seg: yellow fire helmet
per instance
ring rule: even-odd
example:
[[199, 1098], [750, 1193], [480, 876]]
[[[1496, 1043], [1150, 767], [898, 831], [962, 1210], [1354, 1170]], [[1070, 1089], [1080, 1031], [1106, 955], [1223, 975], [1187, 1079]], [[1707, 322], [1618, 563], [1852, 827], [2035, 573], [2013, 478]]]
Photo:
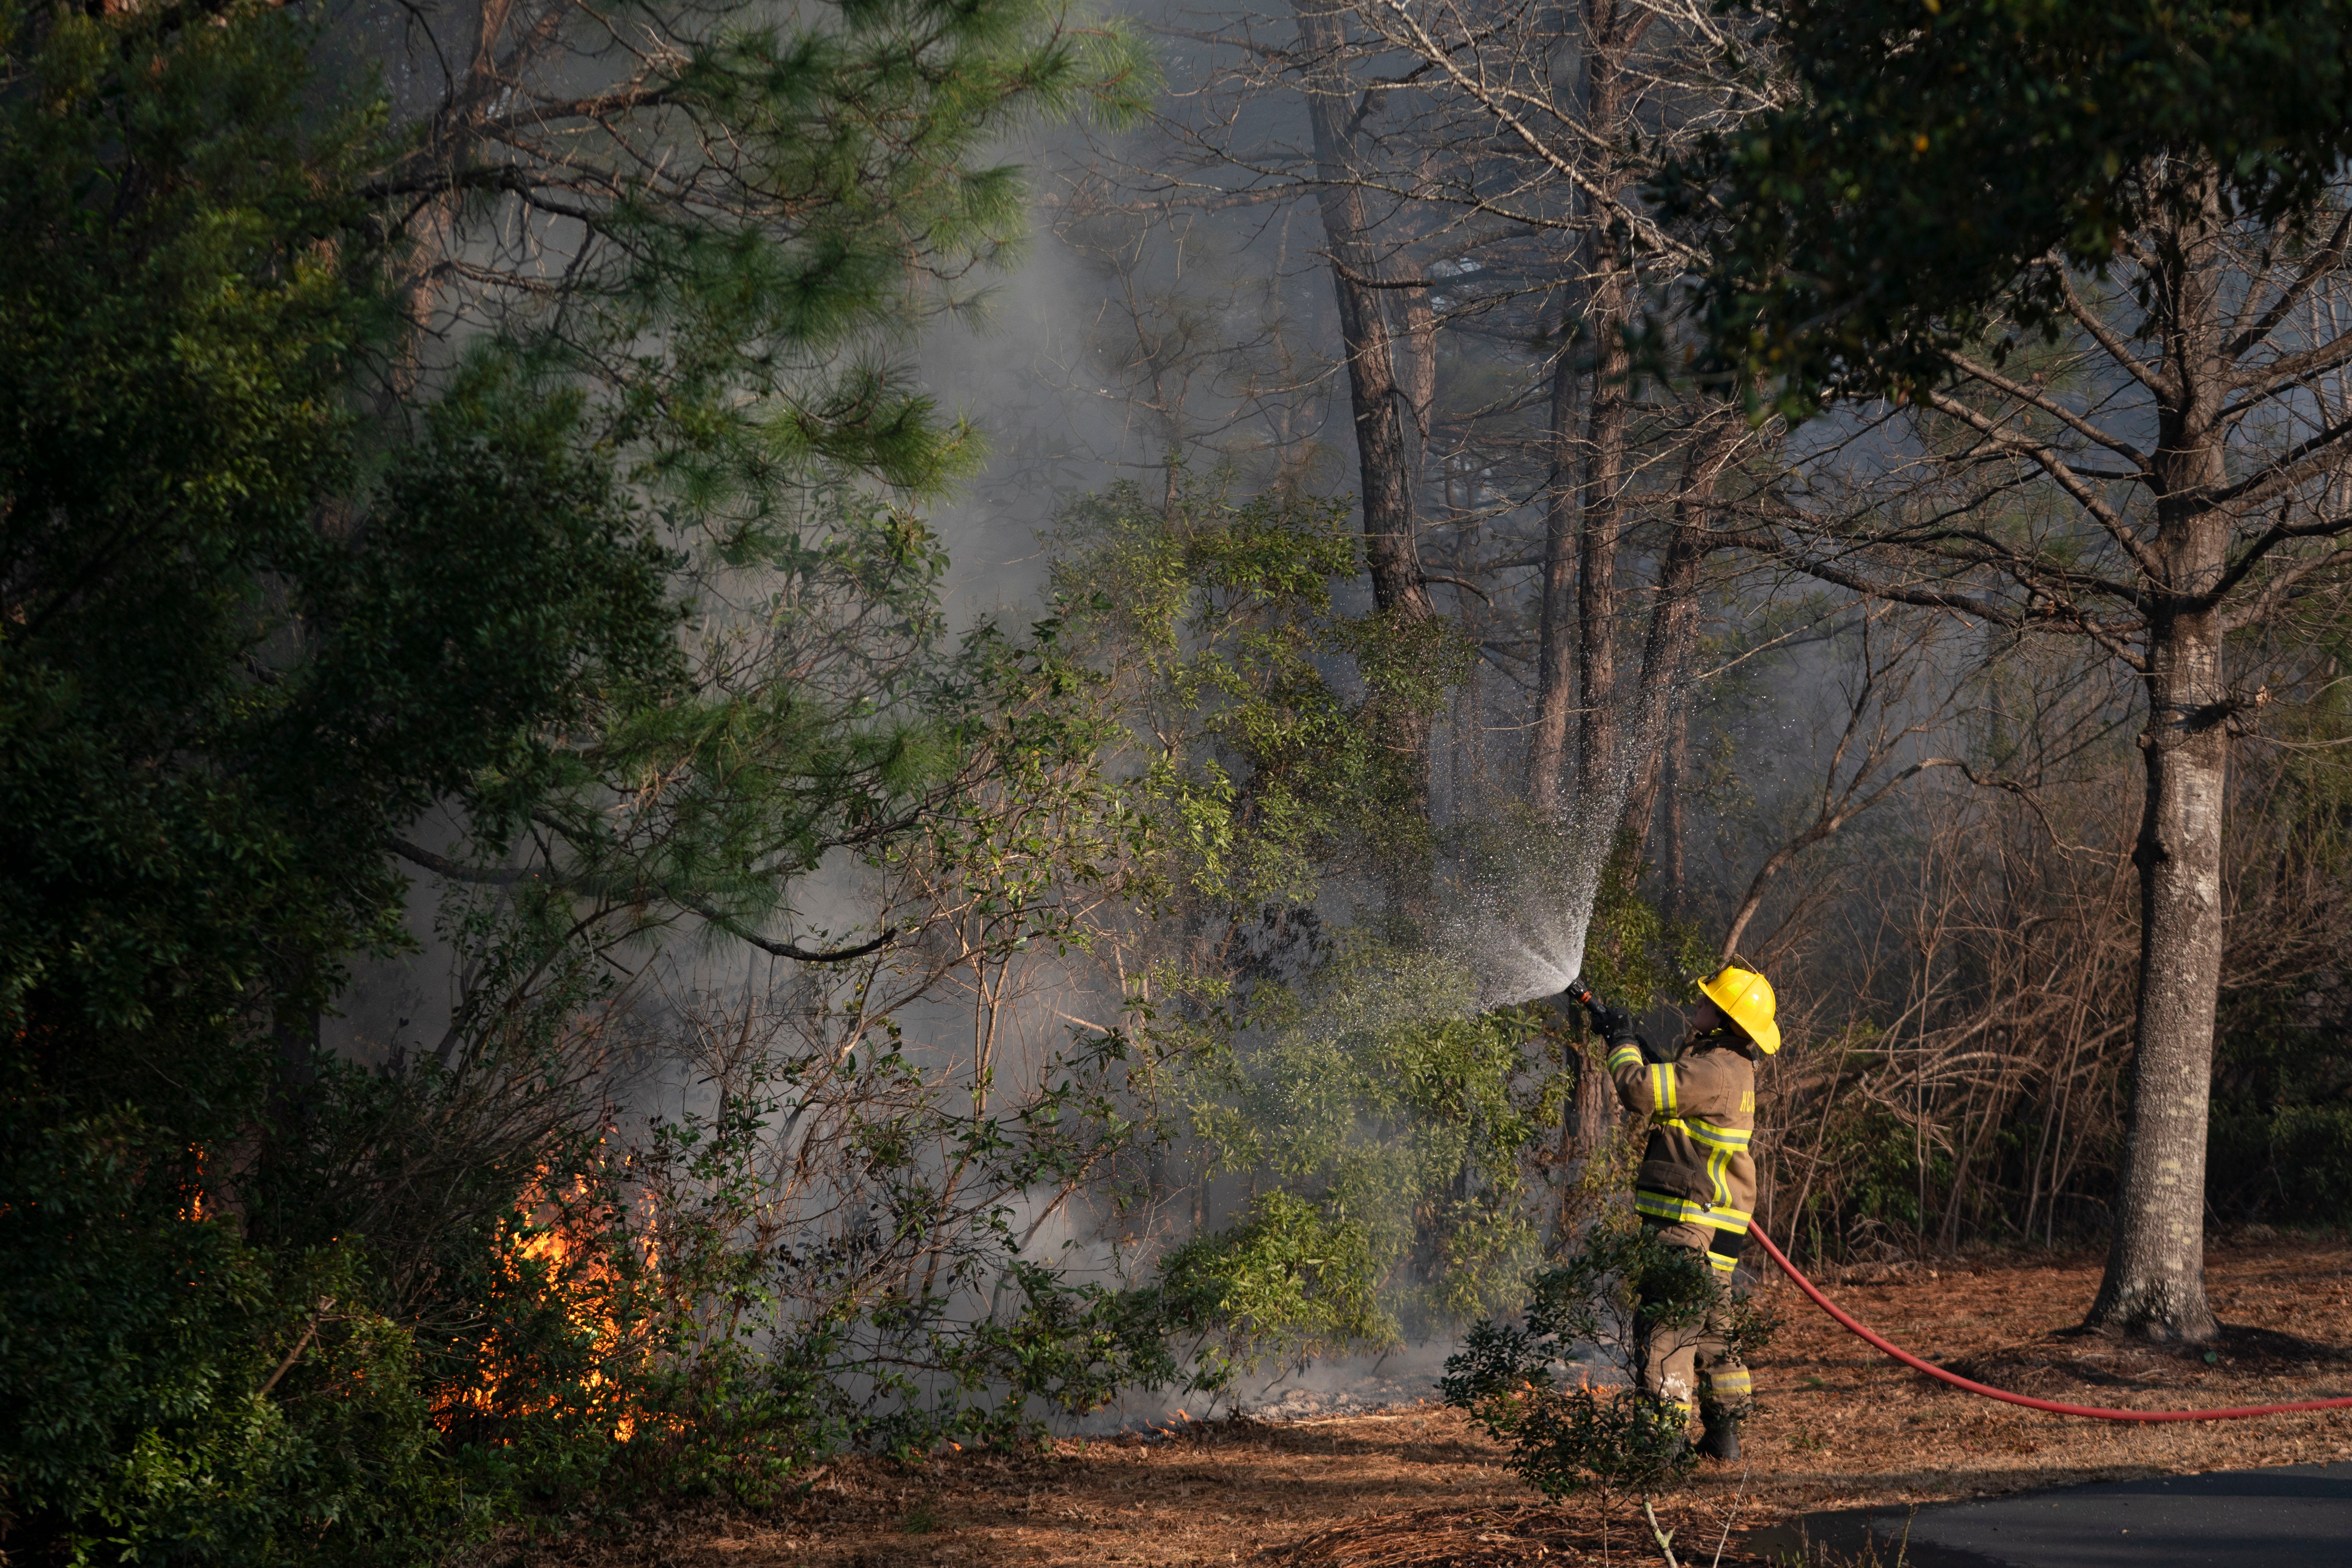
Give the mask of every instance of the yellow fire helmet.
[[1760, 973], [1728, 963], [1712, 976], [1698, 981], [1699, 992], [1712, 1001], [1766, 1054], [1777, 1052], [1782, 1040], [1774, 1018], [1776, 1003], [1772, 987]]

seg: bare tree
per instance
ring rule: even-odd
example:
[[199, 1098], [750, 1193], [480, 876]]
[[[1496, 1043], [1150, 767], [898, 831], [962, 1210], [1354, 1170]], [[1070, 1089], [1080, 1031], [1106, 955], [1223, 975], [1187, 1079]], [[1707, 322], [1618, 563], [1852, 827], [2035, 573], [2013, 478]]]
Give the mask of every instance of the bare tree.
[[[2305, 601], [2338, 594], [2351, 557], [2352, 514], [2343, 505], [2352, 422], [2346, 217], [2323, 235], [2271, 230], [2224, 215], [2210, 169], [2168, 162], [2144, 171], [2161, 225], [2130, 237], [2110, 280], [2059, 276], [2073, 335], [2054, 351], [2002, 363], [1965, 351], [1952, 355], [1953, 381], [1878, 429], [1878, 476], [1852, 508], [1799, 497], [1780, 520], [1780, 552], [1816, 577], [1887, 599], [1930, 606], [2028, 636], [2084, 637], [2137, 676], [2144, 704], [2142, 814], [2133, 857], [2139, 877], [2140, 944], [2130, 1128], [2110, 1258], [2090, 1322], [2128, 1333], [2198, 1342], [2216, 1332], [2201, 1274], [2205, 1148], [2215, 1011], [2225, 943], [2222, 846], [2231, 748], [2269, 700], [2260, 670], [2232, 666], [2231, 646]], [[1895, 478], [1934, 482], [1898, 499]]]

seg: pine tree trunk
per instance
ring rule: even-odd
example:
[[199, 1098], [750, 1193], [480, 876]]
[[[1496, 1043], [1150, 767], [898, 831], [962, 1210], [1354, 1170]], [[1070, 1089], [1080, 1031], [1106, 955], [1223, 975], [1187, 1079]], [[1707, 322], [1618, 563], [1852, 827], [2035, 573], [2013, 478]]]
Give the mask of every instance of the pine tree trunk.
[[[1620, 597], [1615, 567], [1624, 531], [1622, 497], [1629, 399], [1627, 333], [1635, 293], [1629, 258], [1606, 209], [1626, 184], [1626, 175], [1612, 155], [1600, 174], [1591, 242], [1593, 273], [1587, 322], [1593, 342], [1594, 367], [1586, 423], [1583, 474], [1580, 487], [1577, 565], [1578, 792], [1581, 800], [1599, 801], [1612, 787], [1620, 760], [1614, 643]], [[1629, 24], [1622, 0], [1585, 0], [1587, 114], [1592, 132], [1612, 151], [1624, 132], [1628, 101], [1624, 66], [1642, 26]]]
[[1422, 570], [1414, 534], [1405, 390], [1398, 383], [1395, 349], [1379, 289], [1369, 285], [1382, 270], [1358, 176], [1353, 115], [1354, 88], [1345, 70], [1343, 6], [1309, 3], [1297, 6], [1299, 38], [1307, 61], [1307, 105], [1318, 163], [1319, 210], [1330, 255], [1357, 438], [1367, 560], [1378, 607], [1416, 618], [1433, 618], [1435, 611]]
[[1590, 320], [1596, 337], [1593, 384], [1587, 424], [1586, 467], [1580, 489], [1577, 566], [1577, 789], [1580, 801], [1601, 800], [1614, 781], [1621, 749], [1614, 644], [1621, 599], [1616, 569], [1624, 530], [1622, 504], [1630, 362], [1625, 342], [1633, 285], [1614, 243], [1603, 241]]
[[1590, 1162], [1603, 1152], [1612, 1131], [1630, 1120], [1621, 1110], [1614, 1086], [1601, 1058], [1602, 1048], [1584, 1039], [1585, 1031], [1580, 1022], [1572, 1028], [1567, 1064], [1574, 1083], [1562, 1111], [1559, 1181], [1559, 1203], [1555, 1223], [1555, 1249], [1565, 1253], [1580, 1238], [1597, 1211], [1596, 1194], [1584, 1186]]
[[[1605, 153], [1593, 178], [1584, 268], [1589, 279], [1580, 321], [1564, 317], [1564, 328], [1578, 329], [1593, 345], [1591, 382], [1580, 443], [1573, 421], [1577, 406], [1572, 331], [1564, 330], [1551, 401], [1553, 479], [1548, 508], [1544, 605], [1539, 643], [1538, 708], [1529, 756], [1530, 800], [1547, 821], [1560, 818], [1569, 716], [1576, 716], [1576, 783], [1579, 799], [1599, 799], [1614, 784], [1619, 755], [1613, 632], [1620, 604], [1615, 565], [1624, 530], [1622, 505], [1630, 365], [1625, 339], [1635, 295], [1629, 255], [1608, 219], [1629, 177], [1612, 153]], [[1620, 0], [1584, 0], [1584, 114], [1590, 138], [1612, 150], [1624, 135], [1630, 102], [1625, 65], [1654, 14]], [[1570, 540], [1573, 539], [1574, 612], [1569, 610]], [[1572, 500], [1565, 479], [1580, 467]]]
[[1675, 509], [1674, 523], [1659, 574], [1643, 658], [1631, 744], [1636, 749], [1635, 772], [1619, 826], [1619, 837], [1627, 850], [1632, 877], [1639, 877], [1663, 780], [1663, 754], [1670, 714], [1677, 703], [1690, 650], [1696, 642], [1699, 620], [1698, 583], [1700, 567], [1713, 542], [1710, 537], [1717, 489], [1738, 440], [1739, 424], [1736, 416], [1725, 410], [1710, 415], [1693, 432]]
[[2212, 500], [2226, 480], [2219, 205], [2208, 177], [2203, 223], [2185, 224], [2167, 243], [2156, 301], [2165, 349], [2156, 468], [2158, 525], [2143, 677], [2150, 711], [2141, 738], [2147, 793], [2134, 858], [2140, 876], [2142, 933], [2132, 1097], [2116, 1226], [2104, 1279], [2088, 1323], [2156, 1340], [2201, 1342], [2219, 1332], [2205, 1295], [2202, 1267], [2205, 1159], [2215, 1015], [2224, 939], [2221, 852], [2230, 717], [2218, 613], [2197, 597], [2211, 590], [2224, 565], [2230, 519]]
[[1548, 487], [1538, 664], [1538, 696], [1528, 753], [1529, 799], [1540, 821], [1558, 822], [1563, 813], [1568, 736], [1575, 693], [1576, 493], [1571, 479], [1578, 469], [1576, 414], [1580, 374], [1573, 348], [1579, 313], [1572, 303], [1562, 307], [1559, 354], [1554, 368], [1550, 412], [1551, 472]]
[[1664, 890], [1660, 911], [1668, 921], [1682, 919], [1686, 899], [1686, 820], [1683, 793], [1688, 784], [1688, 705], [1677, 704], [1672, 710], [1668, 737], [1664, 748], [1663, 782], [1664, 803], [1661, 825], [1663, 838], [1660, 857]]
[[[1409, 621], [1433, 620], [1436, 614], [1418, 552], [1412, 509], [1412, 482], [1421, 445], [1408, 432], [1408, 390], [1398, 382], [1397, 351], [1380, 289], [1370, 285], [1381, 276], [1381, 260], [1359, 177], [1354, 112], [1356, 89], [1346, 68], [1343, 6], [1306, 0], [1296, 8], [1307, 86], [1307, 100], [1320, 181], [1318, 193], [1340, 322], [1358, 451], [1365, 550], [1376, 605], [1381, 612]], [[1433, 713], [1399, 704], [1387, 715], [1385, 743], [1404, 757], [1410, 785], [1404, 810], [1422, 821], [1428, 818]], [[1382, 870], [1391, 909], [1403, 909], [1421, 896], [1425, 873], [1393, 858]]]
[[1397, 289], [1403, 324], [1400, 379], [1408, 411], [1411, 461], [1407, 477], [1409, 485], [1416, 489], [1424, 479], [1436, 388], [1435, 316], [1429, 289], [1418, 287]]

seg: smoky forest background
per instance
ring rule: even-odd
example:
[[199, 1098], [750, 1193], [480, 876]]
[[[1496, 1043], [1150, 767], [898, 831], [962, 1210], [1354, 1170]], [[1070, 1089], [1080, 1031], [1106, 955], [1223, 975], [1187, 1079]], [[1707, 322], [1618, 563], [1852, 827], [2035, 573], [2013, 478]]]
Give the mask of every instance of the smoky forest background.
[[2095, 1326], [2167, 1339], [2210, 1335], [2197, 1240], [2211, 1226], [2339, 1225], [2352, 1174], [2352, 214], [2343, 166], [2352, 28], [2337, 7], [1297, 0], [1290, 7], [1046, 0], [109, 0], [0, 9], [0, 1552], [18, 1563], [420, 1563], [660, 1495], [773, 1503], [840, 1453], [1022, 1444], [1133, 1410], [1231, 1408], [1286, 1366], [1454, 1341], [1622, 1210], [1636, 1147], [1581, 1018], [1546, 1001], [1579, 974], [1674, 1040], [1696, 975], [1735, 955], [1771, 978], [1787, 1046], [1759, 1067], [1758, 1224], [1801, 1259], [1883, 1260], [1984, 1247], [2105, 1248]]

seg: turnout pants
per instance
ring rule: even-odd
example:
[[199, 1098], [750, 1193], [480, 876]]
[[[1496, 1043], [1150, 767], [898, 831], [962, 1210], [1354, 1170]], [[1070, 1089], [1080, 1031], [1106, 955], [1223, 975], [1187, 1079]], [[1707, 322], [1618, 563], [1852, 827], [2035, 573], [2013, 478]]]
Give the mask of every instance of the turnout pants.
[[[1654, 1322], [1642, 1326], [1642, 1383], [1646, 1393], [1672, 1402], [1687, 1413], [1696, 1395], [1709, 1420], [1724, 1416], [1735, 1420], [1745, 1415], [1751, 1401], [1752, 1382], [1748, 1368], [1735, 1359], [1727, 1342], [1727, 1300], [1710, 1307], [1702, 1321], [1671, 1327]], [[1727, 1254], [1709, 1250], [1716, 1245], [1727, 1247], [1734, 1259], [1741, 1237], [1725, 1237], [1718, 1245], [1715, 1228], [1686, 1222], [1675, 1225], [1651, 1225], [1657, 1240], [1709, 1254], [1712, 1276], [1727, 1287], [1729, 1271], [1722, 1266]]]

